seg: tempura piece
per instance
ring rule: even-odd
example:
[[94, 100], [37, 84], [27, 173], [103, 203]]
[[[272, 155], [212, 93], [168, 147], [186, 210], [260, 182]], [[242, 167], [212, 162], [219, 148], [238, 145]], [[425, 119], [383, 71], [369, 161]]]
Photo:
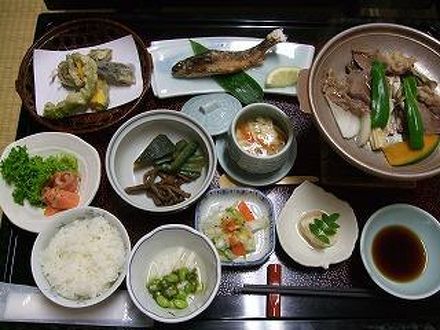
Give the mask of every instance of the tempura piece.
[[132, 66], [126, 64], [114, 62], [98, 62], [98, 75], [103, 79], [107, 81], [109, 85], [126, 86], [134, 84], [135, 82], [134, 70]]
[[70, 57], [80, 64], [81, 70], [79, 71], [83, 73], [84, 86], [78, 91], [72, 92], [67, 95], [66, 99], [56, 104], [49, 102], [44, 105], [44, 116], [46, 117], [55, 119], [60, 118], [77, 113], [86, 109], [89, 102], [95, 92], [98, 78], [96, 62], [90, 57], [77, 53], [73, 53]]
[[90, 50], [88, 56], [89, 56], [93, 59], [98, 62], [102, 61], [103, 62], [107, 62], [111, 61], [112, 57], [112, 49], [104, 48], [99, 48]]

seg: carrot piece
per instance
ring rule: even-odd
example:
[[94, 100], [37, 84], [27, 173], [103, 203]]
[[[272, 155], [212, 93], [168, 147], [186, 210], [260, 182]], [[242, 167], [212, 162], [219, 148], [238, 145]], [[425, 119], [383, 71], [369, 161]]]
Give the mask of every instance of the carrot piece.
[[233, 219], [229, 218], [224, 221], [223, 220], [222, 227], [223, 231], [228, 232], [232, 232], [239, 228]]
[[242, 256], [246, 254], [246, 251], [243, 243], [239, 242], [231, 246], [231, 250], [233, 254], [238, 256]]
[[240, 201], [237, 206], [237, 208], [241, 214], [242, 214], [246, 221], [252, 221], [255, 219], [253, 214], [249, 207], [248, 206], [244, 201]]

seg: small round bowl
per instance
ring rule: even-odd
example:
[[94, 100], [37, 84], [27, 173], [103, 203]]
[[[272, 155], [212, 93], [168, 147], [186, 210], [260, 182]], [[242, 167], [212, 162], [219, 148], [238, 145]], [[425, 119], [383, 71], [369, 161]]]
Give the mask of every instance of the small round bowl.
[[[187, 115], [177, 111], [169, 110], [152, 110], [140, 114], [130, 119], [121, 126], [112, 137], [107, 150], [105, 163], [107, 176], [113, 188], [120, 197], [129, 204], [142, 210], [158, 213], [163, 213], [179, 211], [186, 208], [198, 200], [209, 187], [214, 176], [217, 162], [214, 143], [209, 133], [193, 119]], [[152, 140], [159, 134], [165, 134], [174, 144], [181, 139], [194, 140], [198, 143], [206, 157], [207, 163], [198, 179], [182, 185], [182, 189], [192, 195], [181, 203], [169, 206], [156, 206], [153, 201], [144, 194], [130, 195], [125, 192], [124, 188], [141, 183], [146, 169], [133, 169], [133, 163]]]
[[[404, 204], [395, 204], [381, 208], [369, 218], [363, 229], [360, 242], [360, 250], [363, 263], [368, 273], [374, 282], [385, 291], [400, 298], [414, 300], [428, 297], [436, 293], [440, 288], [440, 278], [438, 274], [440, 267], [440, 250], [438, 247], [440, 240], [440, 223], [431, 215], [425, 211], [412, 205]], [[420, 238], [424, 245], [426, 251], [427, 259], [425, 269], [422, 274], [412, 281], [406, 282], [396, 282], [389, 279], [382, 274], [375, 265], [372, 255], [372, 246], [374, 238], [380, 230], [391, 225], [401, 225], [411, 230]]]
[[[134, 247], [129, 259], [126, 283], [129, 294], [134, 304], [145, 314], [155, 320], [167, 323], [176, 323], [189, 320], [203, 312], [210, 304], [216, 295], [219, 288], [221, 273], [221, 266], [219, 256], [212, 242], [203, 234], [190, 227], [183, 225], [172, 224], [162, 226], [157, 228], [140, 239]], [[192, 260], [191, 265], [186, 266], [198, 265], [200, 272], [200, 279], [204, 286], [203, 291], [195, 295], [194, 299], [187, 308], [181, 310], [161, 308], [154, 300], [146, 288], [150, 268], [154, 262], [159, 264], [164, 276], [175, 268], [184, 266], [181, 259]], [[185, 250], [185, 256], [181, 252]]]
[[[64, 307], [79, 308], [91, 306], [99, 303], [109, 297], [119, 286], [125, 278], [128, 259], [131, 247], [130, 239], [124, 226], [114, 215], [103, 209], [87, 206], [73, 209], [57, 214], [44, 231], [39, 234], [33, 246], [31, 257], [31, 266], [33, 277], [40, 291], [49, 299], [53, 302]], [[79, 219], [90, 219], [97, 216], [101, 216], [109, 222], [113, 226], [117, 228], [121, 235], [125, 248], [125, 263], [117, 279], [108, 290], [97, 297], [85, 300], [73, 300], [63, 297], [53, 290], [44, 275], [41, 268], [41, 255], [43, 251], [48, 245], [55, 234], [64, 226]]]
[[[249, 173], [262, 174], [273, 172], [277, 170], [288, 160], [294, 138], [294, 134], [292, 126], [288, 117], [284, 112], [277, 107], [266, 103], [254, 103], [243, 108], [234, 118], [231, 124], [228, 134], [228, 150], [230, 158], [243, 170]], [[236, 135], [236, 130], [238, 123], [253, 118], [260, 117], [270, 117], [273, 121], [287, 136], [287, 142], [281, 151], [276, 154], [268, 156], [259, 156], [253, 155], [241, 148], [238, 143]]]

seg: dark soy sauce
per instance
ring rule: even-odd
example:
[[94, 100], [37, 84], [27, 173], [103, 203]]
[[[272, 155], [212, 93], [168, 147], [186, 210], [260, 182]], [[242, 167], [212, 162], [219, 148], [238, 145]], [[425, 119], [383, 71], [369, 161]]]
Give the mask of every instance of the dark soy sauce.
[[398, 225], [393, 225], [381, 229], [374, 238], [372, 249], [373, 260], [376, 266], [384, 276], [391, 280], [399, 282], [408, 282], [414, 280], [424, 271], [427, 257], [423, 243], [417, 235], [411, 230], [406, 227]]

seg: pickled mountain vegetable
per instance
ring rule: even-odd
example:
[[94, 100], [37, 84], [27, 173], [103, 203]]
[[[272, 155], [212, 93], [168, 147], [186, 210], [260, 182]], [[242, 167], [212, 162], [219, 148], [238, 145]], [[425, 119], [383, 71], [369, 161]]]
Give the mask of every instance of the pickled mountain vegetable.
[[256, 250], [256, 242], [254, 234], [260, 230], [265, 229], [268, 225], [268, 219], [264, 218], [257, 218], [251, 209], [248, 203], [244, 201], [239, 201], [215, 214], [210, 214], [205, 224], [202, 229], [205, 234], [212, 240], [222, 260], [233, 260], [241, 257], [245, 257]]
[[156, 206], [170, 206], [181, 202], [190, 197], [190, 193], [186, 192], [180, 186], [199, 178], [206, 164], [206, 158], [197, 142], [191, 141], [181, 140], [174, 144], [166, 135], [158, 134], [135, 161], [134, 166], [135, 170], [145, 167], [147, 171], [143, 176], [143, 182], [137, 185], [124, 188], [127, 194], [133, 194], [146, 193], [147, 197], [152, 199]]
[[183, 309], [188, 307], [190, 299], [196, 294], [203, 290], [203, 285], [200, 281], [197, 268], [190, 269], [186, 267], [181, 267], [164, 276], [151, 279], [146, 285], [149, 293], [151, 294], [158, 305], [163, 308], [179, 309]]
[[157, 135], [134, 162], [134, 168], [139, 168], [143, 166], [149, 166], [155, 161], [172, 154], [176, 149], [175, 145], [171, 142], [167, 136], [162, 134]]

